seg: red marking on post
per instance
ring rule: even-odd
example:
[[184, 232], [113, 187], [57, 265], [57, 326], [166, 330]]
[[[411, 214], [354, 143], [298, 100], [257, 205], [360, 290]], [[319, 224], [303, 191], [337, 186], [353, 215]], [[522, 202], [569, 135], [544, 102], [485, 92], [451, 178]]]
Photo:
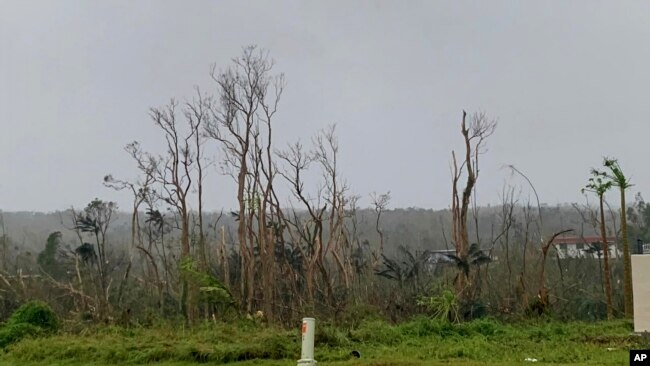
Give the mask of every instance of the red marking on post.
[[302, 324], [302, 334], [306, 334], [307, 330], [307, 324], [308, 323], [304, 322]]

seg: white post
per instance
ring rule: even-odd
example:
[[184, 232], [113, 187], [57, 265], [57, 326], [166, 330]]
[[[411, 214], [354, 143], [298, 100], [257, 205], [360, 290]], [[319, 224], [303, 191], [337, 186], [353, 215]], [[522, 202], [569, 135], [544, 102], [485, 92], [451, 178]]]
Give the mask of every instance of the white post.
[[650, 332], [650, 255], [646, 254], [642, 254], [638, 255], [631, 255], [631, 264], [633, 285], [634, 303], [634, 331], [637, 333]]
[[301, 358], [296, 365], [301, 366], [313, 366], [317, 363], [314, 359], [314, 347], [315, 325], [315, 318], [303, 318], [302, 325], [302, 345]]

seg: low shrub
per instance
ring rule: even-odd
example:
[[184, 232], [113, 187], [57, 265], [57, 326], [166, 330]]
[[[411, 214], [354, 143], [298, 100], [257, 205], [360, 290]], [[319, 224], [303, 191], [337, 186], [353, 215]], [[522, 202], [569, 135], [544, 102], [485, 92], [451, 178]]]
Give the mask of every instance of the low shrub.
[[28, 324], [41, 328], [48, 332], [53, 332], [59, 329], [59, 323], [56, 315], [49, 305], [43, 302], [37, 301], [32, 301], [24, 304], [16, 310], [8, 320], [7, 325]]
[[14, 343], [28, 336], [37, 336], [41, 334], [50, 333], [57, 331], [59, 327], [59, 323], [55, 313], [47, 304], [37, 301], [33, 301], [24, 304], [15, 311], [11, 316], [4, 327], [0, 328], [0, 348], [4, 348], [10, 344]]
[[499, 322], [492, 319], [486, 318], [481, 318], [473, 321], [461, 324], [460, 327], [464, 328], [468, 334], [479, 334], [483, 336], [490, 336], [499, 335], [503, 334], [507, 332], [507, 326]]
[[315, 334], [315, 346], [339, 347], [348, 345], [351, 343], [349, 339], [345, 333], [338, 328], [334, 326], [328, 325], [321, 325], [317, 330]]
[[349, 328], [354, 329], [360, 326], [363, 321], [372, 320], [381, 320], [381, 310], [375, 306], [364, 304], [358, 305], [353, 305], [348, 308], [343, 312], [338, 320], [337, 325]]
[[353, 341], [368, 342], [368, 343], [394, 345], [402, 341], [402, 335], [398, 327], [390, 325], [383, 321], [375, 320], [371, 321], [365, 321], [360, 325], [358, 329], [352, 330], [350, 331], [351, 337]]
[[407, 322], [399, 325], [400, 331], [405, 337], [411, 337], [445, 336], [454, 333], [454, 325], [448, 321], [426, 317], [419, 317]]
[[44, 332], [41, 328], [28, 323], [17, 323], [8, 325], [0, 329], [0, 348], [3, 348], [28, 336], [36, 336]]

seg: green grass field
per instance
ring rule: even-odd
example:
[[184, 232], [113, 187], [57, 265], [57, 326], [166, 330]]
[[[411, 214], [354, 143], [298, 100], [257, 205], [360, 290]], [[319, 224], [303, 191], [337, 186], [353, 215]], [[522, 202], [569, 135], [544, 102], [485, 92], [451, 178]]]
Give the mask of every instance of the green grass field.
[[[648, 340], [631, 334], [632, 328], [630, 322], [620, 321], [596, 323], [567, 323], [538, 321], [509, 325], [486, 319], [455, 325], [424, 318], [420, 318], [400, 325], [390, 325], [378, 320], [363, 322], [354, 329], [317, 324], [316, 359], [321, 365], [511, 365], [534, 364], [627, 365], [629, 348], [650, 348]], [[234, 324], [204, 324], [191, 330], [167, 325], [145, 328], [100, 327], [75, 331], [71, 327], [52, 336], [24, 339], [5, 348], [0, 357], [0, 365], [104, 365], [147, 364], [180, 365], [233, 363], [237, 365], [295, 365], [300, 354], [299, 333], [245, 321]], [[352, 359], [349, 353], [357, 349], [361, 354], [361, 359]], [[526, 362], [525, 358], [536, 358], [538, 363]]]

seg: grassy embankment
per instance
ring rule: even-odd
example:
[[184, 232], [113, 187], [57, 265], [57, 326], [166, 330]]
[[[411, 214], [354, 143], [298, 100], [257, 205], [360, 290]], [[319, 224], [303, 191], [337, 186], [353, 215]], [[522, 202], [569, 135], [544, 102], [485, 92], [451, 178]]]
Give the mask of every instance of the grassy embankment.
[[[632, 328], [630, 322], [618, 321], [589, 324], [585, 323], [533, 322], [514, 324], [505, 324], [486, 319], [455, 325], [425, 318], [421, 318], [398, 325], [389, 325], [381, 321], [366, 321], [353, 328], [334, 327], [322, 324], [317, 325], [316, 358], [320, 365], [433, 365], [440, 364], [463, 365], [499, 365], [530, 364], [523, 359], [534, 358], [541, 364], [627, 365], [629, 348], [650, 348], [648, 340], [631, 334]], [[217, 364], [234, 362], [238, 365], [295, 365], [300, 353], [299, 333], [266, 326], [248, 321], [243, 321], [236, 324], [204, 324], [191, 330], [166, 325], [147, 328], [100, 327], [88, 329], [60, 331], [55, 335], [23, 339], [6, 347], [0, 354], [0, 365], [112, 365], [161, 363], [166, 365]], [[351, 359], [350, 350], [359, 350], [361, 359]]]

